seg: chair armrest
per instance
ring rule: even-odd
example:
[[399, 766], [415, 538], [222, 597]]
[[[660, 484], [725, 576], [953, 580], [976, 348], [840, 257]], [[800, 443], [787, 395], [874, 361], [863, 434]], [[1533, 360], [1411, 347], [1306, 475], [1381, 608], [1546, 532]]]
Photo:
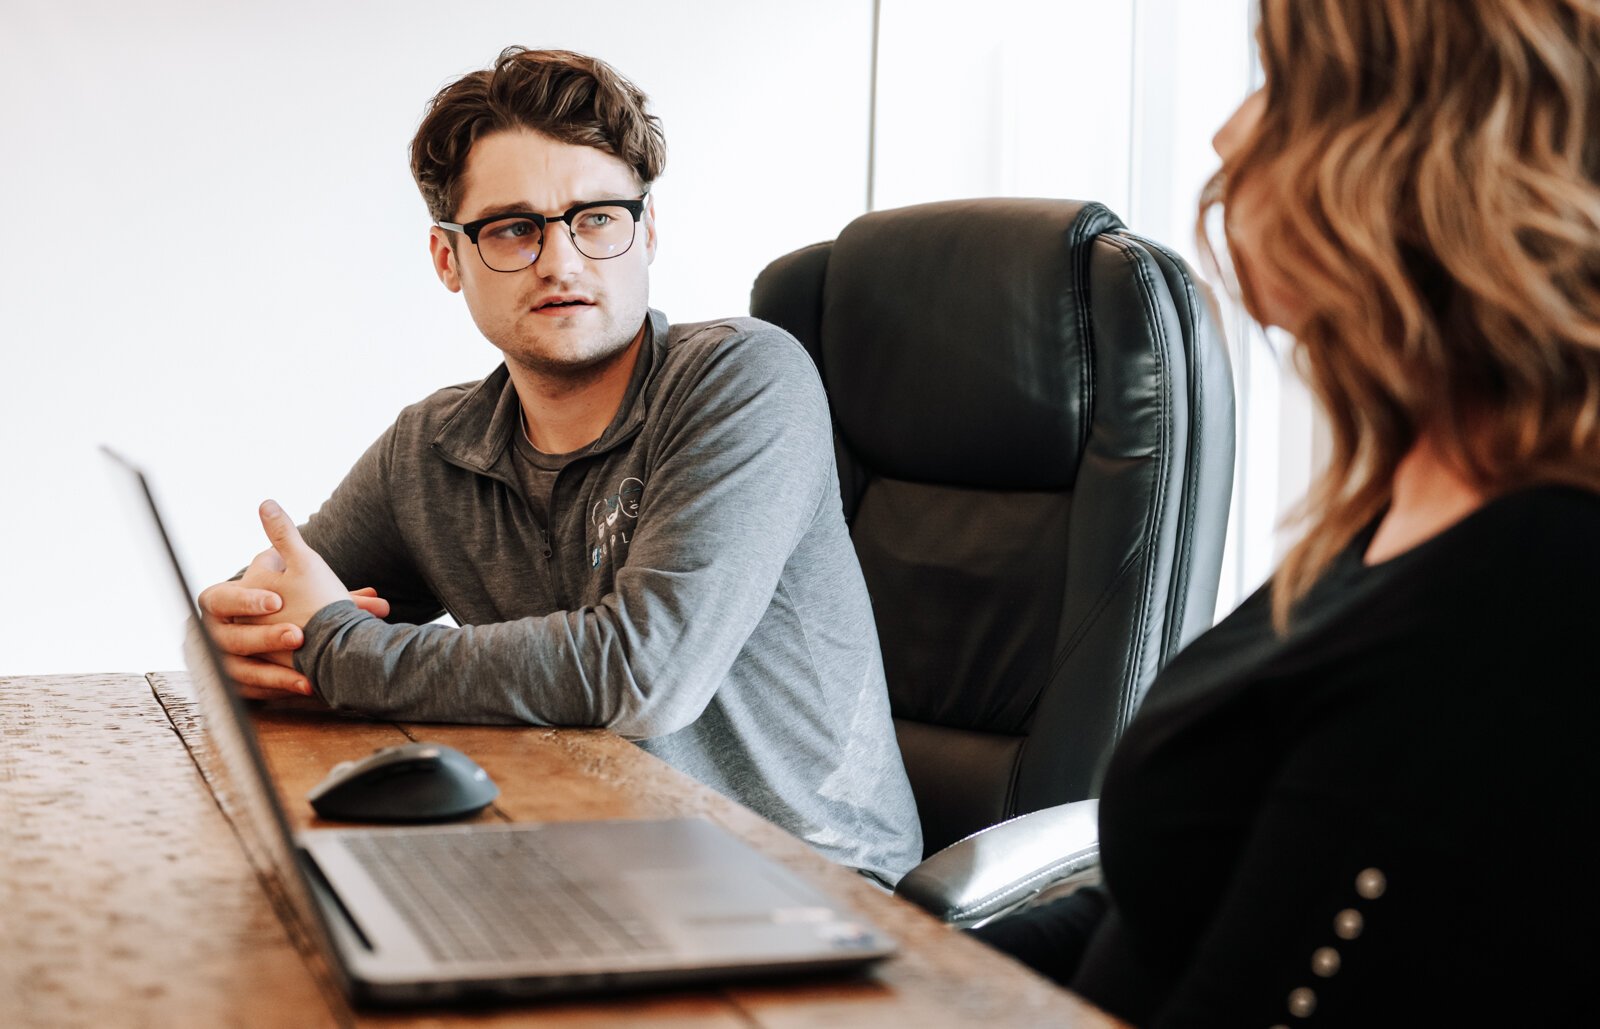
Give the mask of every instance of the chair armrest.
[[1039, 810], [984, 829], [928, 857], [900, 880], [894, 892], [947, 922], [964, 928], [980, 925], [1030, 902], [1047, 890], [1057, 894], [1099, 878], [1098, 800], [1089, 800]]

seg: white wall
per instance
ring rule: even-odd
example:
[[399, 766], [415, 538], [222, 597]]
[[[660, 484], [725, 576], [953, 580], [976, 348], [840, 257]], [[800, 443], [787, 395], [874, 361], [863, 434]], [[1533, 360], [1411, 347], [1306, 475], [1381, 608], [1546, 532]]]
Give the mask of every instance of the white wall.
[[[770, 258], [834, 234], [867, 205], [873, 1], [597, 0], [581, 5], [493, 0], [444, 7], [419, 0], [251, 3], [6, 0], [0, 7], [0, 194], [8, 203], [0, 278], [0, 674], [177, 667], [180, 654], [151, 605], [160, 595], [94, 446], [110, 441], [151, 469], [198, 581], [226, 576], [263, 546], [253, 509], [268, 494], [303, 520], [400, 407], [442, 385], [482, 377], [499, 358], [432, 274], [426, 256], [427, 215], [406, 170], [406, 147], [428, 97], [459, 74], [485, 65], [508, 43], [576, 48], [606, 58], [650, 93], [667, 129], [670, 160], [656, 191], [662, 246], [653, 268], [653, 302], [679, 321], [746, 311], [750, 281]], [[1251, 84], [1248, 0], [984, 0], [881, 0], [873, 204], [880, 208], [961, 196], [1036, 195], [1104, 200], [1132, 226], [1194, 258], [1193, 204], [1215, 161], [1208, 140]], [[1249, 322], [1235, 315], [1229, 328], [1241, 395], [1241, 455], [1221, 612], [1271, 569], [1277, 513], [1303, 486], [1311, 440], [1306, 400]]]
[[1092, 0], [983, 0], [981, 17], [973, 17], [973, 0], [882, 0], [874, 206], [886, 208], [949, 198], [992, 196], [1039, 196], [1099, 200], [1120, 213], [1128, 207], [1134, 4]]
[[0, 674], [178, 667], [181, 655], [153, 607], [160, 587], [133, 556], [144, 541], [133, 532], [94, 447], [110, 441], [151, 469], [196, 577], [208, 582], [229, 574], [263, 545], [253, 509], [268, 494], [303, 520], [399, 408], [442, 385], [482, 377], [499, 357], [474, 329], [459, 298], [436, 284], [426, 257], [427, 214], [406, 169], [406, 147], [430, 95], [511, 43], [574, 48], [605, 58], [649, 92], [668, 132], [669, 161], [656, 193], [662, 246], [654, 266], [652, 302], [680, 321], [747, 311], [749, 283], [768, 259], [832, 234], [865, 207], [871, 28], [871, 0], [817, 0], [800, 6], [723, 0], [561, 3], [278, 2], [5, 0], [0, 9], [0, 192], [8, 211], [0, 254], [0, 568]]

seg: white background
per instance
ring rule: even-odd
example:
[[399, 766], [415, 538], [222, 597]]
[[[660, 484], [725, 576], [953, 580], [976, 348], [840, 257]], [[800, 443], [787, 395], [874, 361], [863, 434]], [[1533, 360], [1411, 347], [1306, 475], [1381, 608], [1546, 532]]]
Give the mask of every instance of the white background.
[[[7, 205], [0, 259], [0, 674], [167, 669], [181, 663], [135, 533], [95, 447], [108, 441], [150, 469], [198, 586], [229, 575], [263, 545], [253, 509], [270, 495], [303, 521], [399, 408], [440, 386], [484, 376], [499, 358], [429, 269], [427, 216], [407, 170], [406, 147], [430, 95], [511, 43], [582, 50], [608, 60], [649, 94], [669, 138], [668, 168], [655, 190], [661, 245], [652, 274], [652, 302], [678, 321], [745, 312], [754, 274], [787, 250], [833, 236], [872, 199], [877, 207], [972, 195], [1045, 195], [1104, 200], [1138, 230], [1193, 254], [1193, 198], [1213, 165], [1209, 137], [1247, 89], [1250, 71], [1246, 0], [1104, 2], [989, 0], [978, 23], [968, 1], [884, 0], [880, 20], [876, 151], [869, 157], [873, 51], [872, 0], [541, 3], [279, 2], [270, 5], [169, 0], [141, 4], [8, 0], [0, 10], [0, 195]], [[1237, 531], [1268, 543], [1233, 549], [1226, 598], [1269, 568], [1271, 524], [1300, 462], [1298, 450], [1279, 451], [1286, 410], [1267, 360], [1256, 434], [1274, 448], [1256, 463], [1257, 499], [1236, 498]], [[1235, 350], [1260, 345], [1242, 331]]]

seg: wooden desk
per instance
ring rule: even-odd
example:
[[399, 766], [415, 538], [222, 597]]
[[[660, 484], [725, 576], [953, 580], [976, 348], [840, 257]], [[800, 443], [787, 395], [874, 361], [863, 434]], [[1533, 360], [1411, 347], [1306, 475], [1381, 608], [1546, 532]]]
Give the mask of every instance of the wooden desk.
[[298, 827], [318, 823], [303, 797], [333, 764], [406, 739], [438, 740], [471, 754], [502, 787], [502, 797], [481, 819], [518, 821], [697, 816], [709, 818], [853, 906], [900, 941], [901, 952], [863, 977], [787, 984], [773, 983], [494, 1008], [395, 1013], [351, 1010], [270, 885], [257, 876], [209, 783], [218, 773], [182, 674], [0, 677], [0, 1026], [409, 1026], [508, 1025], [734, 1027], [982, 1025], [986, 1027], [1104, 1025], [1103, 1016], [1071, 995], [815, 854], [793, 837], [607, 731], [394, 724], [344, 717], [294, 701], [261, 707], [255, 720], [286, 807]]

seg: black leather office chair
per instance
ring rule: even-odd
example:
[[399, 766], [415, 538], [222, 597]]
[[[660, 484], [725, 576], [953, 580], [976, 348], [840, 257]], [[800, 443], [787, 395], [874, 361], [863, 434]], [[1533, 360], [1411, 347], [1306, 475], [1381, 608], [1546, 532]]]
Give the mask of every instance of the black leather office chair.
[[[1159, 667], [1212, 620], [1232, 478], [1234, 429], [1231, 378], [1210, 297], [1175, 253], [1128, 232], [1105, 206], [1061, 200], [992, 199], [943, 202], [872, 213], [850, 222], [836, 240], [796, 251], [768, 265], [754, 284], [751, 313], [792, 331], [816, 360], [832, 404], [844, 507], [873, 601], [899, 738], [930, 853], [1018, 815], [1092, 797], [1105, 758]], [[900, 889], [951, 921], [973, 924], [1098, 861], [1093, 802], [994, 829], [923, 864]]]

